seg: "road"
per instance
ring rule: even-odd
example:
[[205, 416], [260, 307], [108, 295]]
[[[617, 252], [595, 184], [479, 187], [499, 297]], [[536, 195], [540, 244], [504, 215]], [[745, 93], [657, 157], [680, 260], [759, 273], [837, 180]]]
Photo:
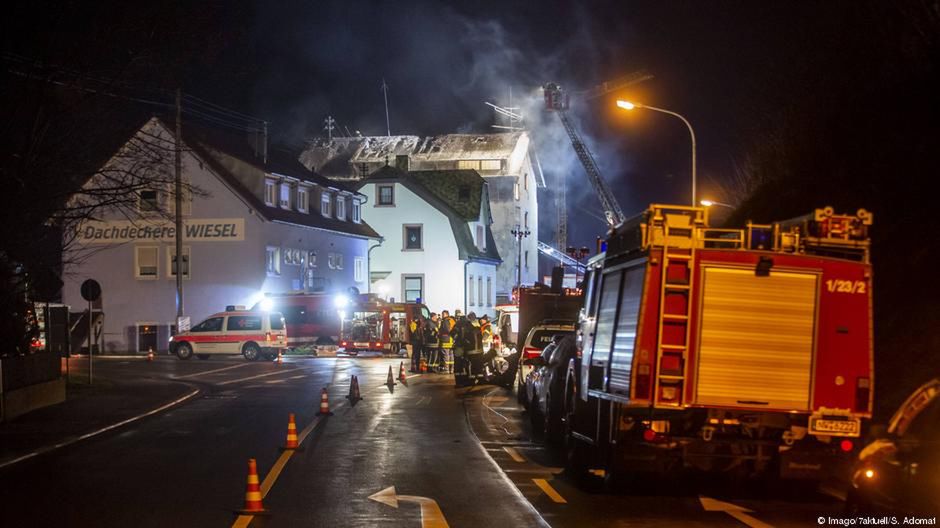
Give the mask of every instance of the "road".
[[[136, 360], [101, 360], [94, 365], [99, 379], [147, 379], [141, 390], [156, 382], [185, 383], [201, 391], [197, 396], [161, 414], [0, 470], [0, 526], [409, 526], [679, 526], [815, 526], [818, 516], [841, 517], [840, 502], [812, 491], [787, 488], [742, 490], [703, 479], [680, 488], [657, 482], [642, 493], [634, 491], [607, 492], [599, 486], [577, 487], [565, 479], [558, 460], [528, 434], [525, 417], [507, 390], [489, 386], [456, 390], [447, 375], [417, 375], [389, 390], [385, 383], [390, 365], [398, 375], [399, 360], [376, 358], [303, 358], [278, 363], [249, 363], [238, 358], [184, 361], [164, 357], [152, 363]], [[234, 512], [243, 506], [248, 458], [256, 458], [268, 516], [238, 517]], [[295, 413], [303, 450], [283, 455], [288, 413]], [[346, 398], [351, 376], [358, 376], [363, 399], [353, 406]], [[333, 416], [317, 417], [321, 389], [327, 386]], [[73, 362], [73, 375], [82, 375], [82, 362]]]

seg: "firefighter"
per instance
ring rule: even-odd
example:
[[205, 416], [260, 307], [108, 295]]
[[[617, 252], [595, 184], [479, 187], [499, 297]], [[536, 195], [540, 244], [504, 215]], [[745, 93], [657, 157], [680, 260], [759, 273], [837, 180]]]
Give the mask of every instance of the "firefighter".
[[468, 350], [473, 347], [475, 329], [466, 317], [465, 318], [459, 309], [455, 311], [456, 319], [455, 325], [451, 332], [453, 340], [453, 347], [455, 384], [459, 387], [467, 385], [470, 383], [467, 355]]
[[410, 338], [412, 346], [412, 364], [411, 373], [420, 373], [420, 361], [424, 353], [424, 349], [423, 321], [421, 315], [416, 315], [412, 320], [409, 327], [410, 333]]
[[443, 359], [442, 372], [453, 373], [454, 360], [453, 351], [454, 342], [452, 332], [456, 324], [456, 319], [450, 316], [449, 311], [443, 309], [439, 330], [439, 337]]
[[424, 343], [426, 352], [428, 356], [428, 372], [435, 372], [439, 370], [441, 359], [439, 332], [439, 317], [437, 313], [431, 313], [430, 320], [425, 320], [424, 333]]
[[[483, 360], [482, 337], [479, 323], [474, 312], [470, 312], [465, 319], [458, 321], [458, 335], [462, 346], [463, 360], [461, 361], [463, 382], [457, 381], [458, 386], [472, 384], [483, 377]], [[458, 370], [455, 364], [455, 372]]]

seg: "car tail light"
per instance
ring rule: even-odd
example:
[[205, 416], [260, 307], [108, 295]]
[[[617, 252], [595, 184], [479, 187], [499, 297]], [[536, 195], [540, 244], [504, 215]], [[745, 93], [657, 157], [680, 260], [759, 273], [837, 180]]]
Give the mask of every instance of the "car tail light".
[[858, 377], [855, 394], [855, 410], [859, 412], [867, 412], [869, 407], [870, 393], [870, 379], [866, 377]]
[[347, 346], [347, 342], [346, 341], [342, 341], [340, 345], [344, 347]]
[[851, 452], [854, 447], [854, 445], [852, 441], [848, 439], [843, 439], [840, 443], [840, 449], [844, 452]]
[[536, 347], [530, 347], [528, 346], [523, 348], [523, 357], [527, 359], [539, 356], [541, 353], [543, 351]]
[[635, 379], [634, 393], [634, 397], [638, 399], [650, 399], [650, 364], [640, 364], [637, 369], [637, 375]]

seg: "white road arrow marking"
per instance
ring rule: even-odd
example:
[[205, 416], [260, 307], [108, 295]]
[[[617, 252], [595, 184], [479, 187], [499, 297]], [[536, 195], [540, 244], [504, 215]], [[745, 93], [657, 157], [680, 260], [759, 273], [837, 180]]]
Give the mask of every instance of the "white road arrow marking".
[[752, 528], [773, 528], [772, 525], [767, 524], [747, 514], [754, 511], [737, 505], [702, 496], [699, 496], [702, 507], [706, 511], [719, 511], [724, 512], [733, 517], [742, 523]]
[[395, 487], [391, 486], [376, 493], [367, 498], [390, 506], [397, 509], [399, 501], [416, 503], [420, 505], [421, 509], [421, 522], [423, 528], [450, 528], [439, 506], [435, 500], [425, 497], [405, 495], [397, 495]]

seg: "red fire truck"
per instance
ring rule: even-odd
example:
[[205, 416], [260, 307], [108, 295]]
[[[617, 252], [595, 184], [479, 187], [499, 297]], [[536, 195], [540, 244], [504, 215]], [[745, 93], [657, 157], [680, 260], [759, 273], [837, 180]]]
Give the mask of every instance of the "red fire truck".
[[364, 351], [379, 351], [400, 355], [410, 341], [410, 323], [419, 316], [430, 319], [430, 312], [423, 303], [386, 302], [374, 294], [363, 294], [351, 300], [348, 311], [343, 321], [340, 345], [347, 353], [354, 354]]
[[283, 294], [269, 294], [250, 309], [255, 310], [271, 310], [283, 313], [287, 326], [289, 348], [310, 347], [317, 345], [331, 345], [339, 342], [340, 322], [339, 310], [347, 303], [349, 296], [344, 294], [306, 293], [287, 293]]
[[862, 209], [854, 215], [837, 215], [828, 207], [803, 217], [767, 225], [748, 224], [744, 229], [709, 228], [705, 208], [653, 204], [647, 211], [611, 230], [605, 252], [590, 260], [578, 333], [578, 354], [569, 365], [563, 402], [568, 468], [576, 475], [600, 468], [609, 480], [640, 472], [664, 473], [680, 468], [733, 472], [742, 476], [775, 472], [785, 478], [820, 479], [829, 462], [855, 452], [863, 421], [871, 417], [873, 376], [872, 313], [868, 231], [873, 215]]

